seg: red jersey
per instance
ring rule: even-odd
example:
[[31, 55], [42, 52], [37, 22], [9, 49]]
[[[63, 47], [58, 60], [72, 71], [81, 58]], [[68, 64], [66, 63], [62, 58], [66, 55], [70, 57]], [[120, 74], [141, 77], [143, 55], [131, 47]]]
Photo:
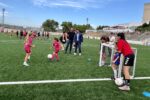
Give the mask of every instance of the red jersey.
[[54, 49], [57, 53], [60, 49], [60, 43], [56, 41], [54, 41], [53, 44]]
[[29, 37], [25, 44], [24, 45], [24, 49], [26, 52], [27, 53], [31, 53], [31, 48], [33, 39], [31, 38], [33, 37]]
[[26, 36], [27, 34], [28, 33], [24, 31], [23, 34], [23, 36]]
[[122, 39], [120, 39], [117, 44], [118, 51], [122, 51], [120, 52], [125, 56], [132, 54], [133, 54], [133, 52], [130, 45], [129, 46], [128, 42]]
[[32, 45], [32, 41], [33, 41], [32, 37], [29, 37], [29, 38], [25, 44], [24, 43], [24, 48], [30, 48]]

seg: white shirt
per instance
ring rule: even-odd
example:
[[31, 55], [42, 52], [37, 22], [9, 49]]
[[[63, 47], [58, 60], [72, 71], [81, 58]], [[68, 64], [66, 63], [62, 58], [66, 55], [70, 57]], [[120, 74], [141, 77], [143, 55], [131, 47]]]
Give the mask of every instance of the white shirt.
[[79, 35], [81, 34], [77, 33], [77, 41], [79, 41]]
[[111, 36], [110, 39], [110, 41], [113, 45], [115, 42], [115, 36]]

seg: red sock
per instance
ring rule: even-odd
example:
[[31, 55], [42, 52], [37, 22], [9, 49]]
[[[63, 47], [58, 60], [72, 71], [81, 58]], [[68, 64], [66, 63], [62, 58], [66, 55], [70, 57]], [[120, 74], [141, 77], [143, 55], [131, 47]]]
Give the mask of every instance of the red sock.
[[58, 53], [55, 53], [56, 60], [60, 60], [59, 59]]

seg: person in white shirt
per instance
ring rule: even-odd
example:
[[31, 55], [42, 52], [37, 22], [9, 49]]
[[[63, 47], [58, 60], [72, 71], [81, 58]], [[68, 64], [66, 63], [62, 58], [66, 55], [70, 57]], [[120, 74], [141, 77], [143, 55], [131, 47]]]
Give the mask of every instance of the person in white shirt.
[[[112, 33], [111, 31], [109, 38], [110, 41], [109, 42], [110, 45], [115, 45], [116, 40], [115, 37], [115, 33]], [[109, 56], [111, 56], [111, 50], [112, 49], [108, 48]]]

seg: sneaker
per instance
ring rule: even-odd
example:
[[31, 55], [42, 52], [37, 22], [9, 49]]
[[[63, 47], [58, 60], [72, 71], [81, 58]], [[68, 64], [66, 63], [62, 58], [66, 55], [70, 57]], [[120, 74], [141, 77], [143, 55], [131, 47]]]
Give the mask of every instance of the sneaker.
[[79, 53], [79, 57], [80, 56], [83, 54]]
[[74, 53], [74, 55], [77, 55], [77, 53]]
[[25, 66], [30, 66], [25, 62], [22, 64]]
[[130, 87], [126, 85], [124, 85], [120, 87], [117, 87], [121, 90], [126, 91], [130, 91]]

